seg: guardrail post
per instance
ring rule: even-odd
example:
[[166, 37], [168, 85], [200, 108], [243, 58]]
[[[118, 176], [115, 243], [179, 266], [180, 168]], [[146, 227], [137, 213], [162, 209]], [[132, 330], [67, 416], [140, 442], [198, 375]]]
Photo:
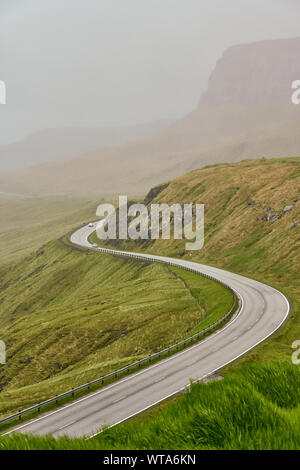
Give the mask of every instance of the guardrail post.
[[[19, 420], [21, 420], [21, 416], [22, 418], [21, 414], [19, 416]], [[19, 410], [19, 413], [21, 413], [21, 411], [23, 410]]]

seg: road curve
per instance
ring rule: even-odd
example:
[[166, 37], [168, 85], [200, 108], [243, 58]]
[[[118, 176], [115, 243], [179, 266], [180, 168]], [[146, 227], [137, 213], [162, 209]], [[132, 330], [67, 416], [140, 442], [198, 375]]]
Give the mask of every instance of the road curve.
[[46, 413], [35, 419], [14, 428], [7, 433], [16, 432], [44, 435], [49, 433], [56, 437], [66, 435], [74, 437], [85, 436], [92, 436], [98, 432], [103, 425], [115, 425], [167, 398], [185, 388], [193, 380], [201, 379], [215, 372], [244, 354], [273, 334], [285, 321], [289, 312], [289, 303], [285, 296], [274, 288], [249, 278], [216, 268], [188, 261], [158, 256], [95, 248], [89, 243], [88, 238], [96, 227], [85, 226], [71, 235], [70, 239], [73, 244], [98, 251], [134, 256], [157, 261], [171, 263], [180, 267], [190, 267], [221, 281], [231, 287], [238, 295], [240, 302], [240, 312], [224, 327], [197, 344], [132, 375], [118, 381], [52, 412]]

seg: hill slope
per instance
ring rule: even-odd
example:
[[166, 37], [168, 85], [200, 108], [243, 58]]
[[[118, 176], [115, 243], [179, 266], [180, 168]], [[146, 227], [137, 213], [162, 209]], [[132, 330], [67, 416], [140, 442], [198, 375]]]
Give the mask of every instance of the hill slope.
[[[236, 164], [225, 164], [194, 171], [152, 191], [147, 196], [148, 203], [154, 202], [181, 203], [193, 201], [206, 204], [206, 232], [204, 249], [192, 254], [193, 260], [225, 268], [263, 281], [283, 291], [289, 298], [292, 309], [290, 317], [279, 332], [222, 372], [223, 381], [194, 385], [191, 392], [163, 404], [133, 420], [108, 430], [91, 440], [42, 438], [26, 436], [0, 439], [1, 448], [93, 449], [299, 449], [299, 385], [300, 377], [299, 366], [291, 364], [292, 344], [300, 335], [299, 263], [300, 259], [300, 158], [291, 159], [246, 161]], [[184, 241], [156, 241], [136, 244], [131, 242], [113, 244], [122, 248], [190, 258], [184, 249]]]
[[9, 144], [0, 146], [0, 172], [12, 171], [46, 163], [63, 161], [74, 158], [79, 155], [96, 149], [120, 145], [129, 142], [147, 138], [158, 133], [171, 124], [167, 121], [159, 121], [154, 123], [142, 124], [134, 126], [120, 127], [77, 128], [45, 129], [16, 142]]
[[203, 329], [215, 322], [229, 310], [233, 301], [231, 292], [219, 284], [195, 274], [186, 273], [179, 269], [173, 270], [161, 265], [129, 261], [91, 252], [74, 251], [55, 241], [47, 244], [22, 260], [10, 265], [0, 265], [0, 338], [6, 342], [7, 360], [6, 365], [0, 365], [0, 411], [1, 415], [36, 403], [114, 371], [145, 357]]
[[[283, 291], [292, 302], [293, 315], [280, 335], [280, 349], [274, 348], [274, 338], [249, 354], [255, 356], [258, 350], [264, 351], [265, 358], [279, 355], [289, 359], [291, 352], [291, 345], [300, 335], [299, 271], [300, 257], [300, 158], [289, 159], [251, 160], [233, 164], [223, 164], [196, 170], [157, 188], [146, 197], [147, 203], [187, 203], [192, 202], [205, 204], [205, 242], [202, 250], [192, 252], [192, 258], [185, 252], [185, 240], [150, 240], [137, 243], [133, 241], [121, 242], [117, 240], [113, 243], [106, 242], [105, 244], [129, 250], [183, 257], [206, 264], [222, 268], [260, 280]], [[151, 193], [156, 195], [151, 201]]]

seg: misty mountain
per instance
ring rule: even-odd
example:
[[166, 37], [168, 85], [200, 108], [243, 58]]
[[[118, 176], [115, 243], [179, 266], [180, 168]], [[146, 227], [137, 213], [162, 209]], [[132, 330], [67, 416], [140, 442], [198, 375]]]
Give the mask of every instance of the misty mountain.
[[157, 121], [159, 122], [148, 123], [131, 126], [88, 128], [77, 127], [54, 129], [46, 129], [31, 135], [19, 141], [6, 145], [0, 146], [0, 172], [9, 171], [30, 167], [44, 163], [57, 162], [73, 158], [81, 154], [103, 147], [117, 146], [130, 141], [134, 141], [147, 138], [159, 132], [166, 127], [170, 125], [171, 121]]
[[295, 156], [300, 156], [300, 106], [296, 106], [291, 103], [291, 85], [293, 81], [300, 78], [300, 38], [265, 41], [232, 47], [225, 52], [218, 62], [209, 80], [207, 91], [202, 95], [195, 110], [188, 115], [174, 123], [157, 135], [141, 141], [120, 146], [93, 151], [67, 162], [41, 166], [12, 173], [0, 174], [0, 190], [18, 191], [37, 195], [62, 194], [114, 194], [123, 192], [134, 195], [144, 193], [153, 185], [180, 175], [197, 168], [218, 163], [239, 161], [244, 159]]

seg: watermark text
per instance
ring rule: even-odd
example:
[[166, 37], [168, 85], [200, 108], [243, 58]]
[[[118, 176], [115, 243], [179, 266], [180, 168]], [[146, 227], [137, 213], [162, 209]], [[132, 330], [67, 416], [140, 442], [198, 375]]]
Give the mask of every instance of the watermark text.
[[0, 340], [0, 364], [4, 365], [6, 362], [6, 346], [4, 341]]
[[113, 204], [102, 204], [97, 207], [96, 216], [103, 218], [97, 224], [96, 232], [99, 239], [103, 240], [110, 239], [125, 240], [129, 238], [133, 240], [146, 240], [150, 239], [155, 240], [161, 239], [168, 240], [172, 238], [175, 240], [186, 239], [185, 246], [186, 250], [199, 250], [203, 247], [204, 241], [204, 204], [196, 204], [192, 203], [167, 205], [169, 204], [151, 204], [149, 209], [145, 204], [132, 204], [129, 208], [127, 196], [119, 196], [118, 221], [118, 228], [117, 225], [117, 213]]
[[292, 345], [292, 349], [295, 349], [294, 353], [292, 355], [292, 363], [296, 365], [300, 365], [300, 340], [295, 340]]
[[295, 105], [299, 105], [300, 103], [300, 80], [294, 80], [291, 87], [295, 90], [292, 95], [291, 98], [292, 103]]
[[6, 85], [4, 81], [2, 80], [0, 80], [0, 104], [6, 104]]

